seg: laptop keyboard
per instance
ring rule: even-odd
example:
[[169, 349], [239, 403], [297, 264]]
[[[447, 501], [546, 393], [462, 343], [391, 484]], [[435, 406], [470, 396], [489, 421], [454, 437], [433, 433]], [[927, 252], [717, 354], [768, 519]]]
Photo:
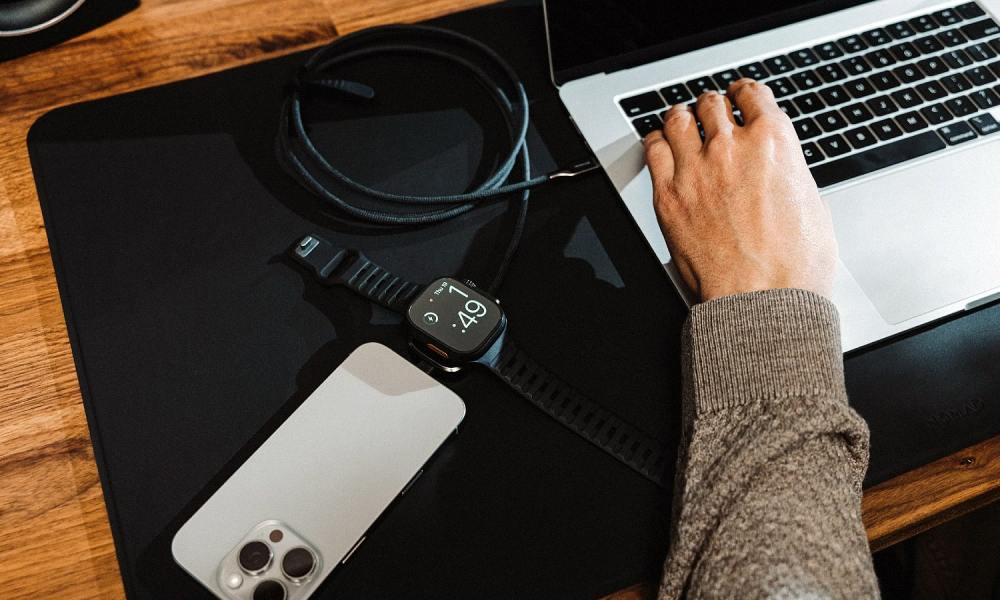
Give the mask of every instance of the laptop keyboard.
[[[995, 108], [1000, 115], [1000, 26], [973, 1], [776, 56], [627, 97], [618, 102], [640, 137], [662, 126], [662, 112], [672, 104], [691, 103], [705, 90], [723, 91], [739, 77], [749, 77], [769, 85], [783, 111], [791, 118], [813, 176], [821, 188], [1000, 131], [1000, 124], [989, 111]], [[743, 124], [738, 111], [734, 112], [738, 124]]]

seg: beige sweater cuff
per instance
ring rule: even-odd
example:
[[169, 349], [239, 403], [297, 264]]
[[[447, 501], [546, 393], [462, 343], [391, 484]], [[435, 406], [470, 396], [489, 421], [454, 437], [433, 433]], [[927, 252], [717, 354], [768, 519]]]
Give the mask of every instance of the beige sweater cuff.
[[838, 312], [832, 302], [817, 294], [799, 289], [778, 289], [732, 295], [694, 306], [685, 324], [687, 373], [692, 379], [696, 417], [753, 402], [780, 400], [787, 397], [801, 398], [819, 395], [845, 398]]

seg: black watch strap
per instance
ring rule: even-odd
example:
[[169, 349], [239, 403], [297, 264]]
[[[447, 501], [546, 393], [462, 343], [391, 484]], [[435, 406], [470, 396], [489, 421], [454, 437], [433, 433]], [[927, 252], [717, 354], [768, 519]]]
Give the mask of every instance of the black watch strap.
[[[524, 398], [568, 428], [658, 485], [666, 487], [663, 480], [666, 455], [658, 442], [609, 410], [595, 403], [574, 388], [564, 383], [515, 346], [505, 334], [500, 345], [478, 361], [494, 372]], [[313, 234], [301, 239], [291, 250], [295, 259], [314, 273], [317, 278], [328, 285], [343, 285], [376, 303], [395, 311], [404, 313], [423, 286], [404, 280], [372, 262], [361, 252], [338, 247]]]
[[404, 313], [422, 286], [405, 280], [376, 264], [359, 251], [340, 248], [315, 235], [308, 235], [303, 238], [293, 247], [292, 252], [296, 260], [311, 270], [322, 281], [328, 285], [342, 285], [378, 304], [396, 312]]
[[498, 354], [482, 362], [527, 400], [574, 432], [605, 451], [640, 474], [662, 487], [666, 487], [664, 477], [666, 456], [659, 442], [630, 424], [612, 412], [590, 400], [580, 392], [560, 380], [516, 346], [506, 335]]

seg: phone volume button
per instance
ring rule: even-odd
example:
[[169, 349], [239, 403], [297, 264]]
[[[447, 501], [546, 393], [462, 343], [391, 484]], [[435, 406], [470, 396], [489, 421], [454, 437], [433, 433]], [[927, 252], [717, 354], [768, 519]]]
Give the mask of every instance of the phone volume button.
[[347, 554], [345, 555], [340, 564], [343, 565], [347, 563], [347, 562], [355, 552], [361, 545], [365, 540], [367, 536], [362, 536], [364, 537], [360, 538]]
[[400, 493], [400, 496], [405, 495], [410, 489], [416, 481], [423, 473], [423, 469], [420, 469], [411, 479], [406, 485]]

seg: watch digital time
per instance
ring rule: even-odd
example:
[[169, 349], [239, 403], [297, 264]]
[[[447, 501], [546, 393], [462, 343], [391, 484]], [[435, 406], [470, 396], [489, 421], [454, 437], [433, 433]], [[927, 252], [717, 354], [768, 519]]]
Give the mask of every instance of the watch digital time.
[[410, 333], [410, 345], [417, 354], [433, 367], [446, 372], [456, 372], [473, 365], [486, 367], [521, 396], [566, 427], [658, 485], [665, 486], [663, 478], [665, 454], [658, 442], [611, 411], [587, 398], [584, 394], [559, 379], [515, 345], [508, 329], [508, 320], [498, 301], [468, 282], [444, 276], [423, 287], [409, 282], [377, 265], [358, 251], [336, 247], [316, 235], [303, 237], [292, 249], [293, 257], [326, 285], [342, 285], [389, 309], [403, 313]]

